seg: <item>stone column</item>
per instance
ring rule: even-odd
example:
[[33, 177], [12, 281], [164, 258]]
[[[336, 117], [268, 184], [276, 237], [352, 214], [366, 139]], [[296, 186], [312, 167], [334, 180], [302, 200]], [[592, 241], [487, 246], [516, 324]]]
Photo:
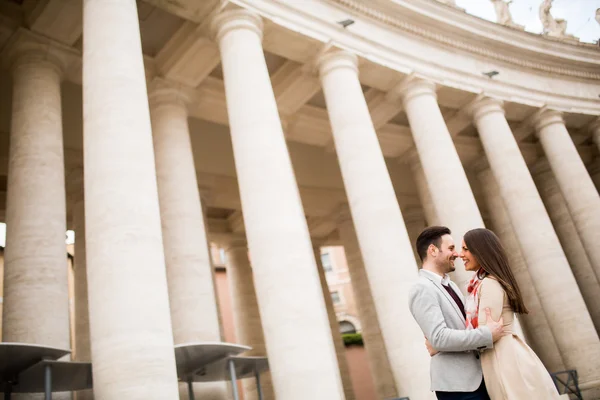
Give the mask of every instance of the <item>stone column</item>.
[[358, 313], [362, 328], [362, 335], [372, 377], [376, 390], [379, 399], [386, 399], [398, 397], [398, 393], [380, 326], [371, 290], [353, 224], [348, 210], [344, 210], [341, 214], [338, 223], [338, 229], [345, 253], [353, 292]]
[[6, 242], [4, 268], [3, 341], [8, 342], [21, 342], [70, 349], [69, 307], [68, 300], [68, 269], [65, 240], [66, 224], [66, 203], [61, 104], [61, 83], [62, 63], [47, 47], [40, 44], [39, 48], [31, 47], [16, 50], [12, 65], [13, 93], [7, 185], [6, 228]]
[[149, 110], [136, 4], [134, 0], [113, 1], [101, 0], [85, 0], [84, 5], [83, 88], [86, 245], [88, 278], [88, 293], [95, 396], [101, 399], [177, 399], [178, 392], [169, 304]]
[[514, 229], [521, 246], [535, 288], [566, 366], [570, 369], [577, 369], [582, 389], [590, 389], [600, 385], [600, 341], [559, 241], [515, 139], [505, 118], [502, 103], [493, 99], [484, 99], [474, 104], [472, 111], [482, 144]]
[[337, 359], [345, 396], [345, 400], [354, 400], [355, 396], [346, 357], [346, 350], [341, 333], [329, 287], [326, 278], [326, 274], [321, 261], [321, 247], [313, 242], [313, 248], [315, 255], [320, 282], [328, 316], [332, 336], [336, 352]]
[[595, 271], [596, 276], [600, 281], [600, 248], [598, 244], [600, 240], [600, 197], [574, 144], [567, 130], [561, 113], [553, 111], [545, 111], [536, 116], [536, 130], [551, 169], [560, 188], [589, 259]]
[[[173, 337], [175, 345], [202, 341], [220, 341], [221, 335], [206, 231], [189, 133], [186, 104], [188, 100], [180, 90], [164, 85], [157, 85], [150, 93], [151, 118], [161, 219], [167, 276], [170, 310], [173, 332]], [[194, 383], [194, 392], [198, 398], [219, 400], [227, 398], [227, 386], [225, 382]], [[180, 396], [185, 399], [188, 395], [187, 384], [183, 383], [180, 386]]]
[[[225, 243], [227, 274], [233, 311], [236, 342], [253, 348], [244, 355], [253, 356], [266, 356], [267, 352], [261, 319], [254, 286], [254, 281], [246, 241], [241, 239], [232, 239]], [[261, 375], [261, 384], [264, 400], [271, 400], [275, 399], [270, 373]], [[255, 380], [251, 379], [243, 379], [244, 400], [256, 400], [258, 396]]]
[[[283, 132], [262, 48], [262, 20], [256, 15], [245, 10], [225, 11], [216, 18], [213, 25], [221, 55], [231, 135], [244, 220], [252, 260], [255, 283], [276, 397], [287, 400], [326, 400], [343, 398], [343, 391], [328, 320], [307, 225]], [[302, 341], [298, 340], [298, 328], [302, 328]]]
[[355, 226], [383, 336], [397, 387], [401, 396], [409, 396], [414, 399], [429, 398], [429, 356], [419, 344], [423, 342], [423, 334], [411, 315], [408, 305], [408, 291], [417, 279], [417, 266], [412, 256], [412, 248], [380, 146], [358, 78], [358, 58], [346, 51], [334, 51], [321, 57], [318, 62], [319, 72], [333, 134], [334, 142], [343, 178], [352, 217]]
[[416, 152], [413, 152], [408, 159], [408, 163], [411, 169], [416, 185], [418, 194], [425, 216], [427, 226], [440, 225], [440, 221], [436, 210], [434, 206], [429, 187], [420, 161]]
[[[89, 322], [88, 299], [85, 236], [85, 210], [84, 201], [83, 170], [78, 168], [68, 175], [67, 188], [71, 187], [70, 197], [72, 204], [72, 215], [73, 229], [75, 233], [73, 278], [74, 282], [74, 301], [75, 305], [74, 318], [75, 321], [74, 360], [82, 362], [91, 362], [90, 328]], [[75, 400], [93, 400], [93, 390], [85, 390], [81, 391], [73, 392]]]
[[507, 252], [512, 271], [519, 285], [525, 303], [529, 313], [520, 317], [528, 342], [550, 372], [556, 372], [564, 370], [564, 363], [546, 315], [540, 301], [527, 266], [520, 244], [516, 236], [497, 183], [489, 167], [485, 166], [476, 173], [481, 184], [482, 194], [488, 209], [494, 231], [500, 239]]
[[543, 202], [555, 229], [580, 290], [597, 332], [600, 332], [600, 286], [576, 228], [558, 184], [546, 160], [542, 160], [534, 168], [533, 178], [536, 183]]
[[[452, 235], [459, 248], [464, 233], [471, 229], [484, 227], [484, 223], [477, 205], [467, 177], [437, 102], [435, 83], [417, 79], [413, 79], [400, 86], [396, 91], [401, 96], [404, 108], [409, 121], [415, 145], [424, 174], [426, 184], [429, 189], [432, 201], [441, 225], [448, 226], [452, 231]], [[454, 263], [457, 270], [452, 273], [453, 279], [464, 293], [473, 274], [465, 270], [461, 260]]]

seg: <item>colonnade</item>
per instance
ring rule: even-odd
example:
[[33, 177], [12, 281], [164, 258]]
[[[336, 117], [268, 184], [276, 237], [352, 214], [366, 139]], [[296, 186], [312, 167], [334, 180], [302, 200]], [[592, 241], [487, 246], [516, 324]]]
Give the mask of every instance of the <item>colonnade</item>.
[[[77, 294], [89, 302], [77, 305], [78, 359], [93, 359], [95, 395], [103, 399], [176, 399], [179, 395], [172, 344], [221, 338], [202, 202], [198, 190], [187, 121], [188, 98], [179, 90], [164, 86], [147, 91], [135, 2], [89, 1], [84, 2], [83, 102], [84, 116], [84, 190], [75, 208]], [[220, 50], [230, 130], [246, 234], [245, 239], [226, 244], [239, 340], [268, 355], [271, 371], [265, 390], [268, 399], [353, 399], [341, 350], [305, 218], [261, 44], [263, 27], [260, 17], [246, 10], [229, 10], [214, 17], [211, 30]], [[489, 165], [479, 174], [492, 220], [505, 241], [533, 315], [524, 321], [533, 345], [549, 369], [577, 369], [581, 388], [596, 394], [600, 387], [600, 342], [596, 328], [600, 270], [600, 252], [595, 245], [600, 234], [600, 199], [558, 112], [541, 111], [534, 124], [563, 203], [554, 210], [554, 200], [543, 200], [508, 124], [500, 101], [483, 97], [469, 108]], [[345, 246], [370, 361], [379, 397], [408, 396], [414, 400], [434, 398], [429, 389], [429, 357], [423, 345], [423, 336], [408, 310], [408, 291], [419, 275], [404, 218], [398, 203], [359, 80], [358, 58], [350, 52], [335, 49], [320, 56], [315, 65], [323, 90], [349, 207], [338, 220], [340, 236]], [[67, 279], [64, 264], [65, 207], [60, 84], [62, 63], [44, 46], [17, 53], [13, 67], [14, 85], [7, 209], [7, 234], [3, 339], [68, 347]], [[416, 150], [411, 165], [426, 207], [427, 221], [448, 225], [459, 238], [469, 229], [485, 225], [436, 99], [434, 83], [412, 78], [390, 92], [408, 116]], [[195, 390], [203, 399], [227, 399], [226, 385], [196, 385]], [[563, 226], [551, 218], [554, 213], [567, 213], [571, 220]], [[460, 284], [469, 277], [460, 267], [455, 276]], [[254, 398], [252, 384], [245, 388], [249, 400]], [[303, 340], [296, 338], [300, 326]]]

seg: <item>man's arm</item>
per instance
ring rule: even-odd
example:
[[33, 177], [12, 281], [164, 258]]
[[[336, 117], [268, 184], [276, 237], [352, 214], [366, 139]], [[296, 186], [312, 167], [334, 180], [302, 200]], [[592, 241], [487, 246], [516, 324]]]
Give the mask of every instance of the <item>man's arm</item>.
[[472, 330], [459, 330], [451, 329], [446, 326], [445, 320], [439, 304], [435, 296], [423, 287], [414, 286], [409, 295], [409, 303], [410, 311], [435, 350], [447, 352], [456, 352], [483, 349], [493, 347], [493, 342], [491, 330], [486, 326]]

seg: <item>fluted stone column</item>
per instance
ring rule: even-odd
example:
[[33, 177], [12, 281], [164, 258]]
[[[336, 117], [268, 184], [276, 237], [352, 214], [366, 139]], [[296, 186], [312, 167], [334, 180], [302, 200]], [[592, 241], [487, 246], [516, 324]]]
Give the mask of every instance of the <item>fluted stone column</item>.
[[436, 210], [434, 206], [429, 187], [426, 179], [425, 174], [416, 152], [414, 152], [409, 156], [408, 163], [410, 166], [417, 187], [417, 191], [425, 216], [427, 226], [440, 225], [440, 221]]
[[[284, 136], [262, 48], [262, 20], [256, 15], [245, 10], [225, 11], [216, 18], [213, 25], [221, 55], [231, 135], [245, 226], [252, 260], [256, 291], [268, 353], [276, 398], [288, 400], [326, 400], [343, 398], [343, 391], [334, 348], [305, 217]], [[302, 327], [302, 341], [297, 340], [298, 327]]]
[[504, 114], [502, 103], [493, 99], [484, 99], [474, 105], [472, 111], [479, 135], [494, 177], [497, 182], [530, 273], [535, 288], [567, 368], [577, 369], [580, 379], [581, 387], [588, 389], [600, 386], [600, 341], [560, 243]]
[[[75, 233], [73, 277], [74, 283], [74, 319], [75, 321], [74, 360], [82, 362], [91, 362], [91, 350], [88, 303], [87, 274], [85, 244], [85, 212], [83, 178], [83, 171], [80, 167], [71, 172], [68, 176], [67, 188], [71, 188], [70, 198], [73, 205], [72, 212], [72, 217], [73, 229]], [[93, 390], [85, 390], [73, 392], [75, 400], [93, 400]]]
[[[66, 204], [61, 103], [61, 61], [46, 47], [18, 50], [14, 57], [12, 66], [13, 92], [7, 187], [6, 224], [6, 243], [4, 263], [4, 286], [2, 336], [4, 342], [21, 342], [70, 349], [70, 340], [67, 265], [65, 241], [66, 223]], [[19, 399], [40, 399], [40, 395], [19, 395]]]
[[488, 209], [494, 231], [500, 239], [507, 252], [512, 271], [519, 285], [525, 305], [530, 310], [528, 314], [519, 316], [524, 328], [528, 342], [550, 372], [556, 372], [564, 370], [564, 363], [546, 315], [540, 301], [527, 266], [520, 244], [517, 238], [497, 183], [489, 167], [483, 167], [477, 173], [484, 199]]
[[161, 400], [178, 398], [178, 391], [167, 285], [149, 110], [136, 5], [136, 1], [84, 0], [83, 89], [86, 250], [88, 277], [88, 293], [95, 397], [106, 400], [129, 399]]
[[315, 255], [319, 277], [325, 303], [334, 344], [344, 392], [345, 400], [354, 400], [355, 396], [354, 391], [346, 357], [346, 350], [337, 318], [334, 305], [326, 278], [326, 274], [321, 261], [321, 247], [313, 242], [313, 248]]
[[[159, 199], [173, 336], [175, 345], [203, 341], [220, 341], [221, 335], [207, 237], [189, 132], [186, 104], [188, 100], [180, 90], [170, 87], [157, 85], [150, 93], [150, 104]], [[205, 399], [224, 400], [227, 396], [226, 382], [194, 383], [194, 393], [199, 398]], [[187, 384], [180, 383], [180, 395], [184, 400], [188, 395]]]
[[[468, 230], [484, 227], [484, 223], [477, 205], [465, 172], [437, 102], [436, 87], [434, 83], [418, 79], [414, 79], [402, 85], [395, 91], [401, 96], [404, 108], [409, 121], [415, 145], [435, 210], [441, 224], [449, 227], [452, 231], [452, 236], [459, 247], [463, 236]], [[464, 293], [473, 273], [465, 270], [461, 260], [455, 263], [456, 270], [452, 273], [453, 279]]]
[[533, 177], [550, 218], [553, 224], [580, 290], [597, 332], [600, 332], [600, 286], [576, 228], [558, 184], [546, 160], [542, 160], [534, 168]]
[[333, 134], [334, 142], [351, 212], [380, 324], [399, 395], [423, 400], [432, 396], [429, 390], [429, 356], [418, 343], [423, 343], [423, 334], [411, 315], [408, 305], [408, 293], [418, 276], [408, 235], [379, 143], [358, 78], [358, 61], [356, 55], [343, 51], [334, 51], [321, 57], [318, 62], [319, 72]]
[[354, 297], [362, 329], [362, 335], [372, 377], [378, 398], [385, 399], [397, 397], [398, 393], [382, 334], [369, 283], [353, 224], [348, 210], [341, 213], [338, 223], [338, 230], [345, 252]]
[[574, 144], [567, 130], [561, 113], [554, 111], [544, 111], [537, 116], [535, 124], [537, 133], [549, 164], [560, 188], [589, 259], [594, 269], [596, 276], [600, 281], [600, 248], [598, 244], [600, 240], [600, 197]]
[[[236, 338], [236, 342], [253, 348], [244, 354], [250, 356], [266, 356], [267, 353], [260, 314], [255, 291], [252, 269], [248, 255], [248, 248], [245, 240], [232, 238], [224, 244], [226, 255], [227, 279], [229, 284]], [[242, 382], [245, 400], [254, 400], [259, 399], [255, 379], [244, 379]], [[261, 374], [261, 384], [264, 400], [275, 400], [270, 373]]]

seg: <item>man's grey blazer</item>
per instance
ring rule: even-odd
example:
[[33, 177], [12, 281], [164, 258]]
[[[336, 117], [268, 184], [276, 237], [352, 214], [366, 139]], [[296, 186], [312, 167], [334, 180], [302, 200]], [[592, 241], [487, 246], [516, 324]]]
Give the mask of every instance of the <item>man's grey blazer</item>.
[[[477, 350], [493, 347], [491, 331], [486, 326], [473, 330], [465, 330], [465, 318], [456, 303], [447, 291], [441, 284], [441, 279], [435, 279], [426, 272], [420, 269], [418, 282], [411, 288], [409, 296], [410, 311], [434, 349], [441, 351], [432, 357], [430, 367], [431, 391], [472, 392], [478, 389], [482, 380], [482, 370]], [[457, 285], [450, 281], [450, 285], [464, 304], [464, 299]]]

